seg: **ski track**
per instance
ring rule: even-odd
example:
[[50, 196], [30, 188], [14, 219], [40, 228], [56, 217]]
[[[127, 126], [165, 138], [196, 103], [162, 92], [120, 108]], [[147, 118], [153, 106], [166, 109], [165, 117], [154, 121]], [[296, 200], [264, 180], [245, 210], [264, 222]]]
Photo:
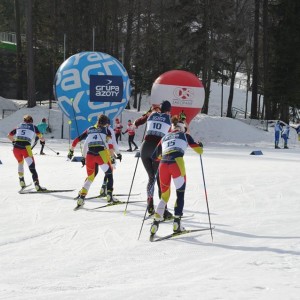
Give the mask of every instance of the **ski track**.
[[[189, 234], [183, 237], [157, 243], [149, 243], [149, 230], [151, 222], [145, 222], [139, 242], [137, 239], [146, 207], [146, 202], [128, 206], [127, 215], [123, 215], [125, 206], [110, 207], [92, 214], [86, 211], [73, 212], [73, 193], [21, 196], [17, 193], [18, 185], [16, 163], [9, 144], [0, 148], [2, 189], [6, 194], [2, 199], [0, 253], [1, 270], [0, 299], [29, 300], [76, 299], [191, 299], [197, 297], [207, 300], [225, 299], [298, 300], [300, 287], [299, 279], [300, 261], [299, 206], [300, 193], [298, 186], [299, 143], [290, 145], [293, 149], [274, 151], [273, 146], [273, 133], [269, 132], [265, 142], [259, 142], [265, 133], [243, 126], [240, 134], [233, 130], [234, 136], [227, 137], [225, 132], [231, 130], [227, 125], [239, 127], [238, 122], [224, 118], [216, 121], [219, 128], [215, 128], [212, 118], [204, 117], [194, 128], [205, 143], [203, 159], [208, 201], [214, 230], [212, 243], [210, 232]], [[183, 225], [187, 228], [209, 227], [200, 159], [189, 149], [185, 156], [187, 175], [187, 184], [184, 213], [195, 213], [192, 219], [183, 219]], [[67, 188], [75, 188], [74, 197], [85, 181], [86, 171], [78, 164], [56, 159], [49, 155], [41, 156], [37, 155], [36, 162], [40, 180], [42, 185], [58, 188], [65, 184]], [[115, 193], [129, 190], [136, 161], [132, 154], [125, 153], [115, 172]], [[141, 193], [138, 199], [145, 200], [147, 177], [140, 160], [132, 190]], [[67, 141], [49, 140], [51, 146], [66, 157], [69, 145]], [[89, 191], [89, 195], [98, 194], [103, 176], [100, 171]], [[172, 232], [172, 221], [161, 224], [158, 235], [162, 236]], [[175, 200], [175, 190], [172, 184], [169, 206], [172, 211]], [[263, 156], [249, 156], [250, 152], [256, 149], [262, 149]], [[26, 181], [31, 182], [30, 174], [25, 164]], [[155, 186], [155, 204], [159, 203]]]
[[52, 229], [51, 230], [38, 233], [22, 237], [11, 239], [7, 239], [9, 240], [0, 243], [0, 247], [9, 245], [14, 244], [25, 242], [28, 242], [26, 241], [37, 239], [44, 236], [48, 236], [48, 235], [53, 233], [58, 230], [61, 230], [59, 229], [54, 229], [56, 228]]

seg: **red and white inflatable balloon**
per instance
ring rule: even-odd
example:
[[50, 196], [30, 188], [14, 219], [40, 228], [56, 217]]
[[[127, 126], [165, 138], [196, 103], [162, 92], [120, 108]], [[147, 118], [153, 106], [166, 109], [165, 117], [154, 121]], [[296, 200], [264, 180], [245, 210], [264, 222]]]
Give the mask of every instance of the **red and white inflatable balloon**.
[[164, 73], [158, 77], [155, 81], [152, 86], [151, 95], [151, 104], [160, 104], [164, 100], [168, 100], [172, 106], [171, 115], [178, 115], [182, 112], [184, 112], [187, 118], [186, 120], [188, 125], [194, 117], [200, 112], [203, 105], [204, 101], [205, 94], [203, 85], [201, 81], [198, 77], [191, 73], [186, 71], [180, 70], [173, 70]]

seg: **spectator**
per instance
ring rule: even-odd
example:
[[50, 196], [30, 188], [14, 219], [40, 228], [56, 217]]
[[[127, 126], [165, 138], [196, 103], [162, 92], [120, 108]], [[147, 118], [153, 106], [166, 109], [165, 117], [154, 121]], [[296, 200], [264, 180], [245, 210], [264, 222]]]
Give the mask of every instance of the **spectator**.
[[[48, 126], [46, 118], [43, 118], [41, 122], [40, 123], [36, 125], [39, 131], [43, 136], [46, 133]], [[45, 155], [45, 153], [43, 152], [45, 144], [45, 140], [44, 142], [40, 140], [41, 147], [40, 154], [41, 155]], [[36, 134], [34, 145], [33, 144], [32, 149], [35, 147], [39, 138]]]
[[[129, 149], [126, 151], [131, 152], [134, 150], [138, 150], [138, 146], [136, 145], [134, 141], [135, 133], [135, 129], [136, 129], [135, 125], [131, 123], [131, 120], [128, 120], [128, 123], [126, 131], [121, 134], [129, 133], [128, 134], [128, 139]], [[132, 151], [132, 143], [135, 147]]]
[[119, 139], [121, 140], [121, 136], [123, 125], [121, 124], [119, 119], [117, 117], [115, 121], [116, 123], [114, 127], [114, 129], [116, 140], [117, 144]]
[[286, 126], [285, 126], [282, 132], [282, 137], [284, 141], [284, 149], [288, 149], [288, 144], [287, 146], [288, 142], [290, 129], [290, 126], [288, 125]]
[[275, 133], [275, 149], [280, 149], [279, 145], [277, 144], [279, 144], [279, 140], [282, 130], [282, 126], [279, 120], [278, 120], [275, 125], [274, 127]]

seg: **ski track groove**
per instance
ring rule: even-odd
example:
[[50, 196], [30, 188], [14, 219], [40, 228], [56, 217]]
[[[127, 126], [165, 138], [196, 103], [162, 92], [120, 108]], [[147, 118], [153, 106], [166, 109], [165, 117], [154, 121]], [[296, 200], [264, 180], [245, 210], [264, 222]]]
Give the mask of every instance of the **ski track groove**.
[[52, 233], [57, 230], [59, 230], [54, 228], [46, 232], [43, 232], [31, 235], [32, 236], [18, 238], [5, 242], [0, 243], [0, 247], [9, 245], [19, 243], [33, 239], [39, 238], [43, 236], [46, 236]]

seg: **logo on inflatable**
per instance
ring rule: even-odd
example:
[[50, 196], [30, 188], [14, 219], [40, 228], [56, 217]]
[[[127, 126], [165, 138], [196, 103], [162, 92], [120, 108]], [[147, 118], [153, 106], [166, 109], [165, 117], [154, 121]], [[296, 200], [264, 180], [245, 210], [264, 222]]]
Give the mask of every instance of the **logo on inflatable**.
[[102, 75], [104, 76], [91, 75], [90, 78], [90, 101], [95, 102], [120, 102], [122, 101], [123, 91], [123, 80], [121, 76], [108, 76]]
[[73, 139], [90, 126], [96, 123], [99, 114], [105, 114], [112, 120], [121, 114], [128, 102], [130, 97], [130, 80], [127, 72], [123, 65], [116, 59], [108, 54], [99, 52], [82, 52], [68, 58], [59, 68], [55, 76], [54, 89], [54, 93], [60, 107], [63, 112], [69, 119], [71, 138]]
[[151, 104], [160, 104], [163, 100], [167, 100], [171, 103], [172, 107], [171, 112], [172, 115], [178, 115], [182, 112], [184, 112], [187, 118], [186, 119], [187, 123], [190, 123], [193, 118], [200, 112], [204, 102], [204, 88], [200, 79], [192, 73], [186, 71], [180, 70], [173, 70], [164, 73], [156, 79], [152, 86], [151, 95]]

